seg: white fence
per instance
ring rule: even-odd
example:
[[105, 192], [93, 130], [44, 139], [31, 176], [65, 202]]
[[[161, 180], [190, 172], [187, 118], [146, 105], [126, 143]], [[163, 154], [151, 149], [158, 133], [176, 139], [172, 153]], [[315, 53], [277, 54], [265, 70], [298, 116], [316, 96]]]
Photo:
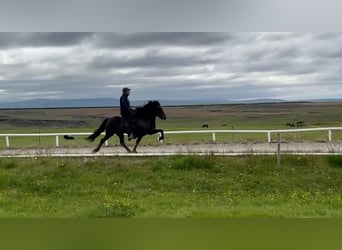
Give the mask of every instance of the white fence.
[[[327, 127], [325, 128], [314, 128], [296, 129], [274, 130], [201, 130], [179, 131], [166, 131], [163, 133], [168, 134], [212, 134], [212, 139], [215, 143], [216, 139], [216, 135], [222, 133], [262, 133], [267, 135], [267, 140], [270, 144], [272, 134], [285, 133], [298, 133], [302, 132], [323, 131], [328, 131], [328, 141], [331, 142], [332, 140], [332, 131], [342, 130], [342, 127]], [[59, 137], [64, 135], [75, 136], [85, 136], [93, 134], [89, 132], [77, 133], [69, 132], [71, 133], [40, 133], [18, 134], [0, 134], [0, 137], [5, 137], [7, 147], [10, 147], [10, 137], [55, 137], [55, 146], [59, 148]]]

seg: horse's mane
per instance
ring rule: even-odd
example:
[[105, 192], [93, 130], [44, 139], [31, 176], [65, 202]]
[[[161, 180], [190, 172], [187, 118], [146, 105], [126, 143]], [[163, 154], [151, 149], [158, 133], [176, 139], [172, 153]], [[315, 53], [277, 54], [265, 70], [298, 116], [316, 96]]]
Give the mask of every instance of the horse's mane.
[[151, 115], [151, 113], [154, 109], [156, 106], [160, 106], [160, 103], [157, 101], [151, 101], [151, 100], [142, 106], [136, 107], [136, 116], [139, 117], [145, 117], [147, 115]]
[[150, 99], [150, 101], [142, 106], [136, 108], [137, 113], [138, 112], [147, 110], [151, 110], [150, 109], [155, 107], [156, 106], [160, 106], [160, 103], [157, 101], [151, 101]]

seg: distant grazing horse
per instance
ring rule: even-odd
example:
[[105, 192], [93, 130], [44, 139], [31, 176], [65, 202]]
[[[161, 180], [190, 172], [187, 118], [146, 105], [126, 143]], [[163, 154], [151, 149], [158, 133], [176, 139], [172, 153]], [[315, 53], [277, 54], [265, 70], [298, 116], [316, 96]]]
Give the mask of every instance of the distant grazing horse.
[[286, 123], [287, 128], [288, 127], [294, 128], [297, 126], [293, 123]]
[[105, 136], [101, 139], [100, 143], [97, 148], [94, 149], [93, 152], [98, 152], [105, 141], [115, 134], [119, 137], [120, 143], [127, 151], [136, 153], [136, 149], [143, 136], [147, 135], [147, 134], [151, 135], [159, 132], [161, 135], [158, 140], [161, 141], [164, 139], [164, 134], [163, 130], [155, 128], [156, 124], [155, 120], [157, 116], [158, 117], [163, 120], [165, 120], [166, 116], [159, 102], [157, 101], [150, 101], [142, 107], [137, 107], [135, 117], [135, 124], [134, 135], [137, 140], [135, 145], [133, 151], [130, 150], [125, 143], [124, 138], [124, 133], [128, 133], [128, 123], [119, 116], [114, 117], [105, 119], [97, 130], [91, 135], [86, 139], [93, 141], [105, 130]]
[[202, 126], [200, 127], [205, 128], [209, 128], [209, 125], [207, 124], [202, 124]]
[[303, 127], [304, 125], [304, 121], [297, 121], [296, 123], [297, 129], [299, 127]]

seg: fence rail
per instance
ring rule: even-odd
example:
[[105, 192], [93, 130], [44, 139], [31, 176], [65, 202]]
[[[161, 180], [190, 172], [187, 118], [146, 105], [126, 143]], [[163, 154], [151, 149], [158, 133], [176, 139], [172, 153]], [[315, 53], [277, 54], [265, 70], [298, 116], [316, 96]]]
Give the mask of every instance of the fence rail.
[[[216, 139], [216, 134], [225, 133], [264, 133], [267, 137], [267, 141], [270, 143], [272, 140], [272, 134], [285, 133], [298, 133], [302, 132], [323, 131], [328, 131], [328, 141], [331, 142], [332, 140], [332, 131], [342, 130], [342, 127], [327, 127], [325, 128], [315, 128], [293, 129], [269, 130], [199, 130], [177, 131], [166, 131], [163, 133], [168, 134], [212, 134], [212, 139], [215, 143]], [[91, 132], [71, 132], [69, 133], [30, 133], [24, 134], [18, 133], [0, 134], [0, 137], [5, 137], [7, 147], [10, 147], [10, 137], [55, 137], [55, 146], [59, 148], [59, 137], [64, 135], [75, 136], [86, 136], [92, 134]]]

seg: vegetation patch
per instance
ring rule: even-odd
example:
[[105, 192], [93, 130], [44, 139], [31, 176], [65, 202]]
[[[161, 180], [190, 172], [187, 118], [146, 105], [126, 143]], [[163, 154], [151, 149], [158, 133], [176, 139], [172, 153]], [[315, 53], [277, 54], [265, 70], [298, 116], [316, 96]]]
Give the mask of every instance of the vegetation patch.
[[129, 218], [134, 216], [135, 214], [135, 210], [137, 207], [129, 198], [117, 199], [116, 198], [109, 195], [106, 195], [104, 199], [103, 203], [94, 211], [90, 213], [89, 217], [104, 218]]
[[215, 165], [215, 159], [214, 157], [206, 156], [202, 156], [204, 157], [191, 155], [190, 156], [186, 156], [182, 157], [176, 156], [171, 157], [171, 164], [172, 168], [177, 169], [183, 170], [202, 169], [210, 169], [214, 167]]
[[17, 164], [15, 160], [4, 160], [0, 159], [0, 168], [9, 169], [11, 169], [17, 167]]
[[235, 157], [201, 156], [196, 155], [188, 156], [178, 156], [165, 157], [136, 157], [52, 158], [0, 159], [0, 217], [6, 218], [11, 217], [19, 218], [28, 217], [69, 218], [73, 217], [110, 218], [174, 218], [197, 217], [229, 218], [254, 217], [326, 217], [342, 218], [342, 192], [342, 171], [340, 157], [320, 156], [302, 156], [282, 155], [282, 169], [276, 169], [276, 156], [256, 156], [251, 155]]
[[331, 155], [327, 157], [328, 164], [333, 167], [342, 168], [342, 156], [340, 155]]

